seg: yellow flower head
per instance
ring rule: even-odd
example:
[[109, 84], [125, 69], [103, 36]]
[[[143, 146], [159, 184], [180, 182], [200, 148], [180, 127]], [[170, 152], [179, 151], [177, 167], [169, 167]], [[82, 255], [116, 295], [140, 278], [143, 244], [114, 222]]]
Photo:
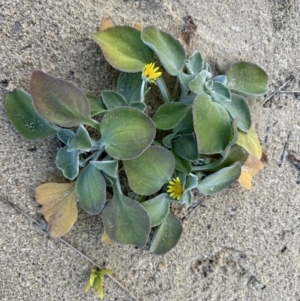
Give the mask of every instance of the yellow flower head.
[[143, 73], [143, 80], [147, 81], [154, 84], [158, 77], [160, 77], [162, 74], [162, 72], [158, 71], [159, 69], [159, 67], [155, 67], [155, 63], [149, 63], [144, 66]]
[[167, 191], [172, 198], [175, 199], [179, 201], [184, 191], [184, 189], [182, 184], [179, 178], [180, 177], [175, 177], [177, 178], [173, 178], [173, 180], [169, 181], [169, 185], [167, 186], [168, 190]]

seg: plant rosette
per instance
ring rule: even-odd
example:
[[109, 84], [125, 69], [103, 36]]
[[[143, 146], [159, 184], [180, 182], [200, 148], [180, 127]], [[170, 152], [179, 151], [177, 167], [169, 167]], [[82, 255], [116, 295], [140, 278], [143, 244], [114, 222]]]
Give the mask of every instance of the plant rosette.
[[[36, 200], [41, 206], [41, 211], [48, 223], [49, 233], [54, 237], [60, 237], [69, 232], [77, 218], [78, 205], [88, 213], [93, 215], [101, 213], [105, 230], [102, 242], [134, 245], [143, 248], [150, 240], [150, 253], [164, 254], [173, 248], [178, 242], [183, 230], [181, 222], [170, 210], [170, 204], [174, 202], [189, 206], [193, 203], [193, 189], [198, 190], [200, 194], [211, 195], [222, 191], [238, 180], [247, 189], [251, 189], [251, 179], [263, 166], [261, 162], [262, 150], [256, 133], [251, 124], [251, 118], [248, 102], [250, 98], [265, 95], [268, 81], [266, 73], [257, 65], [247, 62], [238, 62], [232, 65], [225, 75], [213, 76], [209, 66], [198, 51], [187, 57], [184, 49], [178, 40], [155, 26], [150, 26], [140, 30], [127, 26], [114, 26], [91, 35], [101, 48], [104, 56], [109, 64], [120, 71], [116, 90], [103, 90], [100, 97], [83, 93], [76, 85], [38, 70], [33, 71], [30, 80], [30, 94], [20, 89], [16, 89], [7, 94], [6, 103], [8, 117], [15, 129], [27, 139], [36, 140], [56, 135], [63, 145], [56, 155], [56, 165], [67, 179], [66, 183], [45, 183], [36, 188]], [[153, 87], [160, 91], [162, 101], [153, 114], [147, 114], [147, 100]], [[120, 172], [126, 175], [128, 186], [133, 193], [124, 196], [120, 182]], [[175, 78], [171, 86], [167, 86], [164, 80], [165, 76]], [[107, 203], [106, 188], [113, 192], [113, 196]]]

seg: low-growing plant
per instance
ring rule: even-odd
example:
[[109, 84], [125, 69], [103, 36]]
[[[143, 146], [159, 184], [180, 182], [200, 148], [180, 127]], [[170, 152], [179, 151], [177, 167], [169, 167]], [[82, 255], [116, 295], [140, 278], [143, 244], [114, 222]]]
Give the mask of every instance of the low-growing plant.
[[[220, 192], [238, 179], [248, 189], [251, 185], [251, 178], [255, 173], [249, 172], [249, 166], [243, 170], [242, 166], [247, 160], [259, 160], [263, 154], [255, 131], [251, 124], [251, 116], [247, 102], [243, 97], [251, 98], [265, 94], [268, 80], [265, 72], [257, 65], [247, 62], [238, 62], [232, 65], [225, 75], [213, 76], [209, 65], [198, 51], [187, 57], [184, 49], [178, 40], [155, 26], [150, 26], [140, 30], [127, 26], [114, 26], [91, 35], [99, 45], [108, 63], [120, 71], [116, 90], [103, 90], [100, 97], [84, 93], [73, 84], [38, 70], [33, 71], [30, 80], [30, 94], [20, 89], [13, 90], [7, 96], [6, 107], [9, 118], [15, 129], [27, 139], [36, 140], [56, 135], [63, 145], [56, 155], [56, 164], [68, 181], [64, 183], [46, 183], [36, 188], [36, 200], [42, 206], [41, 211], [48, 223], [50, 235], [60, 237], [71, 229], [77, 218], [78, 205], [89, 214], [101, 214], [105, 230], [103, 241], [144, 247], [150, 240], [150, 252], [163, 255], [176, 245], [182, 233], [182, 223], [170, 210], [170, 203], [175, 202], [190, 206], [193, 200], [193, 189], [202, 194], [209, 195]], [[161, 101], [150, 115], [147, 105], [154, 87], [160, 91]], [[130, 192], [124, 195], [120, 179], [126, 178]], [[107, 201], [107, 190], [114, 196]]]

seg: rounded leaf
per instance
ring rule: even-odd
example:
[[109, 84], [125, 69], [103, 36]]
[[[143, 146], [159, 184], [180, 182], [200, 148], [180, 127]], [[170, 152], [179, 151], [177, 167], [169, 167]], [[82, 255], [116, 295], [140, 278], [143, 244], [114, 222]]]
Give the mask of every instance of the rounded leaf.
[[119, 93], [112, 90], [105, 90], [104, 92], [103, 90], [101, 94], [103, 102], [109, 111], [110, 110], [119, 107], [128, 105], [126, 99], [120, 94]]
[[182, 233], [183, 229], [182, 225], [179, 219], [177, 218], [173, 215], [169, 213], [162, 223], [156, 230], [154, 234], [153, 238], [151, 242], [150, 251], [151, 252], [157, 255], [162, 255], [166, 253], [172, 249], [178, 242]]
[[118, 243], [123, 244], [129, 244], [138, 246], [143, 247], [147, 242], [149, 233], [151, 228], [150, 219], [145, 209], [136, 201], [132, 199], [122, 195], [115, 195], [108, 203], [104, 209], [102, 215], [103, 222], [105, 229], [105, 231], [109, 237], [109, 238]]
[[118, 92], [125, 97], [125, 98], [128, 103], [139, 102], [140, 102], [140, 94], [142, 82], [142, 76], [141, 72], [135, 73], [129, 73], [121, 72], [118, 78], [117, 91]]
[[106, 198], [106, 186], [105, 181], [100, 171], [95, 167], [91, 164], [86, 165], [80, 172], [75, 184], [76, 193], [78, 200], [79, 204], [87, 213], [94, 214], [98, 214], [103, 208], [105, 204]]
[[145, 208], [150, 218], [151, 222], [151, 227], [157, 226], [161, 224], [168, 214], [169, 214], [170, 210], [169, 200], [167, 198], [167, 194], [163, 193], [150, 200], [146, 201], [140, 204]]
[[49, 183], [43, 184], [37, 187], [35, 191], [36, 200], [38, 204], [42, 206], [40, 211], [44, 216], [48, 224], [48, 230], [51, 236], [56, 238], [64, 235], [69, 232], [72, 227], [77, 219], [78, 211], [75, 190], [74, 183]]
[[128, 178], [129, 184], [132, 190], [136, 193], [142, 195], [150, 195], [158, 191], [171, 177], [174, 171], [175, 167], [175, 160], [171, 152], [166, 149], [162, 147], [156, 146], [150, 146], [145, 152], [136, 158], [132, 160], [128, 160], [123, 162], [126, 173]]
[[50, 75], [40, 70], [36, 70], [32, 72], [30, 80], [30, 90], [34, 105], [35, 108], [40, 115], [47, 120], [64, 127], [73, 127], [90, 120], [91, 114], [89, 102], [83, 92], [76, 86], [72, 83]]
[[142, 42], [140, 35], [141, 35], [140, 31], [132, 27], [126, 26], [115, 26], [99, 32], [92, 35], [92, 37], [96, 43], [100, 46], [105, 57], [108, 62], [115, 68], [122, 71], [129, 72], [138, 72], [143, 70], [145, 64], [153, 62], [153, 51]]
[[207, 195], [211, 195], [219, 192], [225, 189], [231, 184], [237, 180], [239, 179], [241, 172], [241, 165], [239, 162], [235, 162], [235, 163], [228, 167], [222, 169], [208, 176], [199, 182], [197, 189], [202, 193]]
[[169, 34], [165, 32], [160, 30], [155, 26], [150, 26], [143, 29], [141, 35], [143, 42], [153, 50], [159, 58], [162, 64], [169, 74], [177, 77], [179, 70], [183, 68], [185, 63], [186, 56], [185, 51], [183, 47], [179, 41]]
[[38, 114], [33, 105], [33, 102], [29, 94], [21, 89], [15, 89], [11, 92], [9, 92], [6, 98], [6, 106], [7, 114], [11, 123], [17, 131], [27, 139], [34, 140], [43, 139], [56, 133], [56, 132], [47, 121]]
[[155, 113], [152, 119], [158, 129], [165, 130], [171, 129], [178, 125], [185, 117], [189, 112], [191, 110], [191, 106], [183, 103], [175, 102], [173, 103], [166, 103], [160, 106]]
[[77, 176], [79, 171], [79, 151], [75, 150], [70, 152], [69, 150], [68, 152], [68, 146], [65, 146], [58, 151], [56, 158], [56, 164], [59, 169], [62, 170], [64, 177], [65, 177], [70, 180], [74, 180]]
[[198, 149], [199, 153], [203, 154], [207, 154], [222, 153], [228, 144], [230, 140], [232, 133], [232, 128], [229, 115], [227, 112], [220, 104], [213, 102], [209, 96], [204, 94], [196, 97], [193, 107], [193, 115], [194, 127], [197, 139]]
[[138, 156], [146, 150], [150, 146], [154, 139], [156, 131], [155, 126], [151, 119], [144, 113], [137, 109], [129, 107], [121, 107], [110, 111], [105, 114], [101, 122], [100, 129], [102, 136], [101, 143], [105, 145], [105, 149], [108, 154], [115, 159], [128, 160], [132, 159]]
[[246, 62], [238, 62], [233, 64], [227, 72], [226, 76], [228, 81], [227, 86], [230, 90], [243, 94], [247, 96], [259, 96], [265, 94], [267, 90], [268, 81], [268, 77], [265, 71], [260, 67], [252, 63]]
[[186, 160], [191, 161], [197, 160], [199, 155], [198, 154], [197, 143], [194, 138], [193, 135], [182, 135], [174, 140], [174, 149], [177, 154], [181, 157]]

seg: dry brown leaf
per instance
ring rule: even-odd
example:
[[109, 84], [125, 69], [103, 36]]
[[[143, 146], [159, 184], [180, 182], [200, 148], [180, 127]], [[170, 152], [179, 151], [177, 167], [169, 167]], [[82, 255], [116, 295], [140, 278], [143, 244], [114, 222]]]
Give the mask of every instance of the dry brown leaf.
[[99, 30], [100, 31], [102, 31], [115, 26], [110, 20], [105, 18], [106, 19], [103, 19], [100, 25]]
[[181, 41], [188, 46], [190, 45], [190, 38], [192, 34], [196, 31], [197, 27], [197, 26], [193, 21], [191, 16], [187, 16], [183, 18], [183, 19], [185, 23], [183, 29], [181, 30], [180, 37]]
[[240, 176], [238, 180], [239, 182], [243, 187], [244, 188], [248, 190], [251, 190], [252, 186], [252, 179], [258, 172], [264, 168], [267, 162], [266, 156], [264, 154], [260, 160], [256, 158], [251, 155], [249, 155], [246, 161], [242, 167], [241, 175]]
[[140, 31], [142, 30], [142, 26], [139, 24], [134, 24], [134, 28]]
[[60, 237], [66, 234], [71, 229], [75, 222], [77, 218], [78, 213], [76, 197], [75, 190], [75, 182], [71, 183], [48, 183], [40, 185], [36, 189], [36, 200], [38, 204], [42, 205], [40, 212], [44, 215], [44, 217], [48, 223], [48, 231], [52, 237]]

